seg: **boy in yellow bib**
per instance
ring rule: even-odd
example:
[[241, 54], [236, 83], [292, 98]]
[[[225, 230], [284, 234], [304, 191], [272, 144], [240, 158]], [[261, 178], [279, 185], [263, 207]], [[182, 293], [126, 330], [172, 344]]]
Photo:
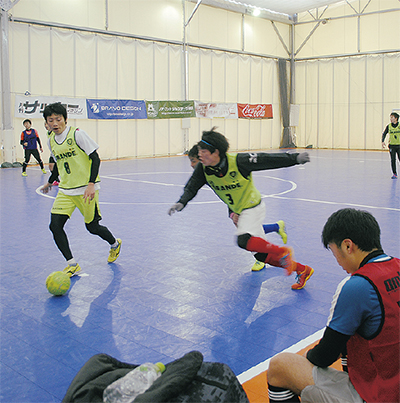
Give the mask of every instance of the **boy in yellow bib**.
[[238, 217], [236, 232], [238, 246], [254, 253], [257, 260], [278, 267], [283, 267], [290, 275], [293, 271], [297, 273], [297, 282], [291, 286], [295, 290], [302, 289], [314, 271], [311, 267], [303, 265], [294, 261], [291, 248], [274, 245], [266, 240], [263, 225], [265, 214], [265, 206], [260, 193], [255, 187], [252, 177], [252, 171], [289, 167], [298, 164], [303, 164], [309, 161], [308, 153], [277, 153], [273, 154], [261, 153], [240, 153], [236, 155], [227, 153], [229, 146], [228, 140], [213, 128], [209, 131], [203, 131], [202, 140], [198, 143], [200, 163], [196, 166], [191, 177], [185, 186], [184, 192], [178, 202], [169, 209], [169, 215], [181, 210], [192, 200], [203, 185], [208, 184], [216, 194]]
[[387, 134], [389, 134], [389, 143], [388, 145], [390, 153], [391, 161], [391, 166], [393, 174], [392, 179], [398, 179], [396, 165], [396, 154], [400, 163], [400, 134], [399, 115], [395, 112], [391, 112], [390, 119], [391, 123], [387, 125], [382, 135], [382, 147], [385, 148], [385, 139]]
[[84, 131], [67, 125], [67, 112], [64, 106], [59, 103], [55, 103], [46, 106], [43, 113], [46, 122], [51, 132], [48, 141], [51, 154], [56, 162], [47, 184], [42, 187], [41, 191], [46, 194], [51, 189], [51, 185], [58, 176], [60, 177], [59, 190], [51, 211], [50, 229], [53, 233], [54, 241], [66, 260], [68, 265], [63, 271], [71, 277], [82, 270], [73, 257], [65, 231], [63, 227], [77, 207], [83, 216], [87, 230], [91, 233], [97, 235], [109, 243], [111, 247], [108, 259], [109, 264], [114, 262], [120, 254], [121, 244], [121, 239], [116, 239], [106, 227], [99, 224], [101, 217], [99, 206], [99, 198], [100, 180], [98, 175], [100, 163], [100, 159], [97, 152], [98, 146]]

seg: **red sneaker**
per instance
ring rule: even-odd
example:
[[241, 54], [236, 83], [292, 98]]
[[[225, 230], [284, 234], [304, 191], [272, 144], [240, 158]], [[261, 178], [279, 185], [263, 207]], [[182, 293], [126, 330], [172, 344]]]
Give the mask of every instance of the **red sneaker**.
[[307, 280], [313, 275], [314, 271], [312, 268], [306, 265], [304, 271], [300, 273], [296, 276], [296, 277], [297, 282], [290, 287], [294, 290], [299, 290], [305, 287]]

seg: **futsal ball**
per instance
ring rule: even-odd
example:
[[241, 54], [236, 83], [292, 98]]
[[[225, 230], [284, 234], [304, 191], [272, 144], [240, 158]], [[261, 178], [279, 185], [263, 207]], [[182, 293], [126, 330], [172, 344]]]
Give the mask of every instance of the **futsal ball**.
[[46, 280], [46, 287], [49, 292], [54, 295], [58, 296], [63, 295], [69, 290], [71, 283], [70, 277], [65, 273], [61, 271], [55, 271], [48, 276]]

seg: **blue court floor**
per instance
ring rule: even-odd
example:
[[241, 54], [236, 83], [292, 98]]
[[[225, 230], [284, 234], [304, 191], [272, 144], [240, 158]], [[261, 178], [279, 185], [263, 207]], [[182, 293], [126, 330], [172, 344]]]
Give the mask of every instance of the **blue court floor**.
[[[60, 402], [75, 374], [92, 355], [102, 352], [126, 362], [139, 364], [146, 361], [170, 362], [193, 350], [202, 352], [206, 361], [225, 362], [238, 375], [323, 328], [329, 312], [330, 302], [337, 285], [346, 274], [336, 263], [331, 253], [323, 248], [320, 238], [322, 228], [330, 213], [345, 207], [363, 208], [374, 214], [381, 226], [383, 248], [390, 255], [400, 257], [400, 180], [391, 180], [389, 152], [338, 151], [310, 149], [311, 161], [307, 165], [255, 173], [255, 183], [264, 196], [267, 207], [266, 224], [282, 219], [287, 223], [288, 244], [294, 248], [296, 260], [315, 268], [315, 274], [302, 291], [292, 291], [294, 275], [287, 277], [281, 269], [269, 267], [259, 272], [250, 272], [254, 260], [251, 254], [238, 248], [234, 241], [234, 226], [227, 216], [227, 209], [206, 186], [182, 212], [169, 217], [167, 213], [169, 206], [178, 200], [191, 171], [187, 156], [133, 160], [103, 161], [101, 167], [102, 188], [100, 194], [102, 221], [123, 242], [120, 258], [113, 264], [107, 264], [109, 245], [87, 232], [78, 210], [66, 226], [72, 250], [82, 269], [81, 275], [73, 278], [69, 294], [54, 298], [46, 290], [45, 281], [50, 272], [65, 268], [64, 259], [56, 247], [48, 227], [51, 208], [56, 189], [46, 197], [35, 191], [49, 178], [36, 166], [28, 166], [28, 177], [24, 178], [18, 168], [0, 170], [1, 214], [1, 309], [0, 402]], [[282, 245], [280, 237], [274, 233], [268, 235], [269, 241]]]

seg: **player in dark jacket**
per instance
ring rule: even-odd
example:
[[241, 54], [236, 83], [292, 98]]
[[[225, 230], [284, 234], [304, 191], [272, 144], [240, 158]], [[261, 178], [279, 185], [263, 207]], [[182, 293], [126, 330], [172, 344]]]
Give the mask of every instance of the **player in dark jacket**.
[[39, 144], [40, 149], [41, 153], [43, 150], [39, 136], [37, 131], [31, 127], [32, 125], [31, 120], [27, 119], [23, 121], [25, 129], [21, 134], [21, 138], [20, 143], [24, 149], [25, 158], [22, 169], [22, 176], [27, 176], [26, 169], [32, 154], [40, 166], [43, 174], [46, 174], [44, 167], [43, 161], [41, 160], [39, 152], [37, 148], [37, 144]]
[[260, 193], [253, 184], [252, 171], [256, 171], [293, 166], [297, 164], [303, 164], [309, 161], [308, 153], [276, 153], [272, 154], [264, 153], [240, 153], [236, 155], [227, 153], [229, 146], [227, 138], [213, 129], [203, 132], [202, 139], [198, 144], [199, 156], [201, 163], [197, 165], [191, 177], [185, 186], [184, 192], [178, 202], [169, 208], [169, 215], [181, 210], [192, 200], [203, 185], [208, 184], [220, 199], [229, 207], [231, 211], [239, 216], [236, 231], [238, 246], [254, 253], [257, 260], [267, 263], [273, 266], [285, 268], [290, 275], [294, 270], [297, 274], [297, 281], [291, 288], [295, 290], [302, 289], [314, 271], [311, 267], [303, 265], [294, 261], [292, 249], [272, 244], [266, 240], [263, 225], [265, 214], [265, 206]]

